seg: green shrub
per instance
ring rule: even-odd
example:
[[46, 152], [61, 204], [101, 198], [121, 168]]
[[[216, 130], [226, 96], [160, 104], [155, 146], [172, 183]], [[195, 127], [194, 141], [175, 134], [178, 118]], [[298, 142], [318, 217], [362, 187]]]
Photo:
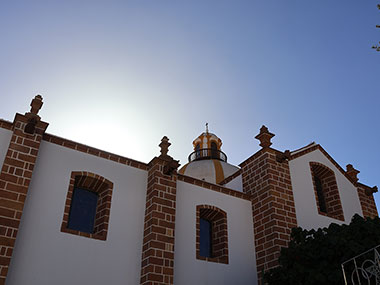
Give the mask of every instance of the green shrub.
[[380, 219], [377, 217], [373, 219], [367, 218], [365, 219], [356, 214], [349, 225], [340, 225], [333, 223], [327, 228], [315, 230], [305, 230], [299, 227], [292, 230], [290, 243], [288, 248], [282, 248], [279, 260], [279, 267], [271, 270], [264, 274], [264, 280], [269, 284], [293, 284], [336, 284], [343, 285], [344, 281], [341, 267], [341, 263], [359, 254], [380, 244]]

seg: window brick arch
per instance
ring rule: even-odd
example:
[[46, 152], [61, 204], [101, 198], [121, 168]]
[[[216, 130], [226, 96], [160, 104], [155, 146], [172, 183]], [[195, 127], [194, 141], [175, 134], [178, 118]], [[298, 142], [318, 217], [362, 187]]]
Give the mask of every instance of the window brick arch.
[[[228, 242], [227, 219], [227, 213], [221, 209], [214, 206], [208, 205], [197, 205], [196, 210], [196, 258], [202, 260], [213, 262], [228, 264]], [[200, 247], [201, 243], [201, 234], [200, 225], [201, 219], [207, 220], [211, 225], [211, 251], [209, 257], [202, 256]]]
[[317, 162], [310, 162], [310, 167], [312, 175], [312, 178], [318, 211], [319, 214], [340, 220], [344, 221], [344, 216], [341, 201], [337, 184], [334, 171], [322, 164]]
[[[110, 213], [113, 187], [113, 183], [107, 179], [97, 174], [85, 171], [73, 171], [71, 175], [68, 191], [66, 199], [64, 213], [61, 228], [61, 232], [68, 233], [101, 240], [106, 240], [108, 231]], [[94, 222], [94, 228], [92, 233], [89, 233], [71, 229], [68, 227], [70, 216], [70, 210], [72, 203], [72, 199], [75, 188], [85, 189], [95, 193], [99, 196], [98, 197]]]

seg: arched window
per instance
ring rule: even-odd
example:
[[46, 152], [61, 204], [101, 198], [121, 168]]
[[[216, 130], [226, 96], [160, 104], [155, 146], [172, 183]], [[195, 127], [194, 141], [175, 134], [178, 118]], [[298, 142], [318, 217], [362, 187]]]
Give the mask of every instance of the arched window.
[[217, 144], [215, 142], [211, 142], [211, 158], [215, 159], [219, 159]]
[[197, 259], [221, 263], [228, 264], [228, 244], [227, 221], [227, 216], [226, 212], [214, 206], [206, 205], [199, 205], [196, 207], [197, 215], [196, 234], [197, 238], [196, 243], [196, 253]]
[[112, 195], [113, 183], [99, 175], [82, 171], [84, 172], [72, 172], [66, 200], [63, 219], [61, 227], [61, 231], [64, 232], [102, 240], [106, 240], [108, 229]]
[[313, 180], [314, 190], [319, 214], [341, 220], [344, 220], [343, 210], [342, 207], [338, 188], [334, 172], [329, 168], [317, 162], [310, 162], [310, 166]]

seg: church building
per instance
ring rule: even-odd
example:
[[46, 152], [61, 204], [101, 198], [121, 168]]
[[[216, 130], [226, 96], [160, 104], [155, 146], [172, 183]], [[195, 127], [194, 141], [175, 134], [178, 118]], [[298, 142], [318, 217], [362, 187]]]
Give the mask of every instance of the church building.
[[47, 133], [48, 124], [38, 114], [43, 104], [42, 97], [38, 95], [32, 100], [30, 112], [15, 115], [13, 123], [0, 119], [0, 284], [15, 285], [33, 284], [44, 285], [88, 284], [95, 285], [173, 284], [180, 285], [243, 285], [262, 284], [261, 273], [277, 266], [280, 249], [288, 245], [292, 228], [299, 226], [307, 229], [325, 227], [332, 223], [349, 223], [355, 213], [365, 217], [374, 217], [378, 215], [373, 195], [378, 189], [359, 182], [358, 171], [350, 163], [344, 170], [320, 144], [312, 143], [299, 149], [281, 151], [271, 147], [274, 135], [263, 125], [256, 137], [261, 149], [236, 166], [228, 163], [227, 156], [222, 150], [222, 140], [207, 129], [193, 141], [193, 150], [186, 164], [179, 168], [179, 162], [169, 155], [170, 140], [164, 136], [159, 144], [161, 153], [146, 163], [95, 148]]

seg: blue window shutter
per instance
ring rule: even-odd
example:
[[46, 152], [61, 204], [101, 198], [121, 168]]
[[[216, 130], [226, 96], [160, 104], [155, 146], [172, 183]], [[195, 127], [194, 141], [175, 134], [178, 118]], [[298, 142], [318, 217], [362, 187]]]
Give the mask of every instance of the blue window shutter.
[[73, 192], [68, 224], [68, 228], [80, 231], [89, 233], [93, 233], [95, 220], [98, 197], [97, 193], [87, 190], [79, 188], [75, 188]]
[[211, 222], [205, 219], [200, 218], [200, 255], [204, 257], [212, 257], [212, 226]]

